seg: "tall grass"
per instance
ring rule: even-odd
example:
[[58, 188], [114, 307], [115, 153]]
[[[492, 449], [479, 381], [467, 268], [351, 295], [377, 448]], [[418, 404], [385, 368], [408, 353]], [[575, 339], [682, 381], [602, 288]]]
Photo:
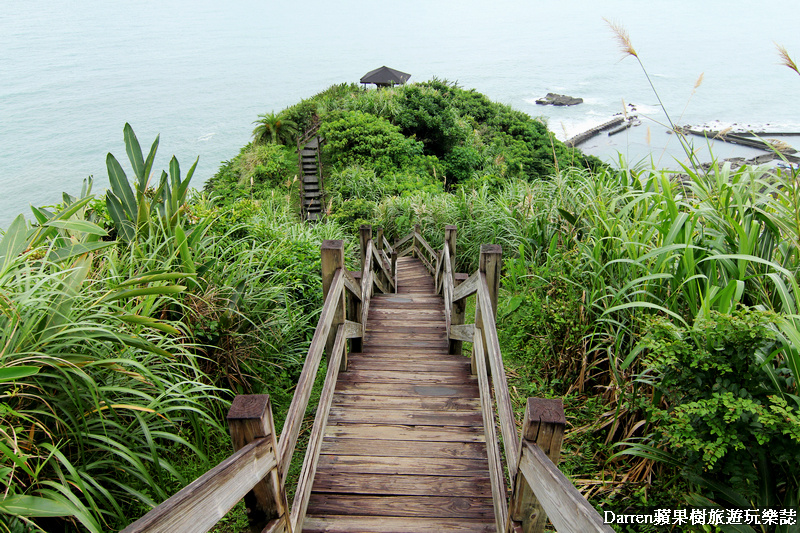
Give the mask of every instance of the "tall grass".
[[83, 255], [74, 260], [58, 263], [41, 258], [41, 249], [33, 249], [6, 261], [0, 276], [0, 355], [3, 364], [0, 391], [3, 401], [0, 448], [3, 457], [1, 513], [36, 520], [43, 529], [60, 528], [46, 517], [69, 517], [88, 531], [101, 531], [120, 526], [134, 501], [149, 506], [167, 497], [170, 485], [184, 482], [174, 458], [187, 455], [205, 460], [204, 435], [219, 429], [219, 413], [225, 404], [199, 369], [197, 358], [186, 344], [181, 325], [159, 317], [180, 305], [175, 296], [186, 287], [174, 284], [186, 273], [169, 274], [150, 261], [140, 261], [134, 276], [119, 275], [119, 261]]

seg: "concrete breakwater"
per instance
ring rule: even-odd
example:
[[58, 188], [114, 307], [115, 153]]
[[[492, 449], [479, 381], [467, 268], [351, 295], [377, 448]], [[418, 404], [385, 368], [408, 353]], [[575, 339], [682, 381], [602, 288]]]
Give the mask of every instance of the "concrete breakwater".
[[602, 132], [620, 125], [625, 121], [625, 117], [621, 115], [613, 118], [607, 122], [592, 128], [565, 141], [565, 145], [569, 147], [575, 147], [583, 143]]

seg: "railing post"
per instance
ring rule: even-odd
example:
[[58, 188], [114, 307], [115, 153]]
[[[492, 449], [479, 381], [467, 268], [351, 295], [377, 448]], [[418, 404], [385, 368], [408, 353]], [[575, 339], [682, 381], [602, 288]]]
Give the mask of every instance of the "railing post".
[[[456, 286], [455, 275], [456, 270], [455, 266], [456, 246], [456, 240], [457, 228], [453, 225], [447, 225], [445, 228], [445, 240], [448, 244], [452, 278], [454, 287]], [[466, 299], [462, 299], [460, 302], [453, 302], [451, 314], [451, 326], [464, 324], [466, 303]], [[450, 339], [449, 344], [449, 354], [462, 355], [463, 341]]]
[[366, 261], [366, 253], [368, 241], [372, 238], [372, 225], [361, 225], [359, 228], [359, 240], [360, 244], [361, 264], [361, 268], [362, 272]]
[[[235, 452], [259, 437], [267, 437], [271, 439], [272, 453], [277, 453], [277, 443], [269, 395], [236, 395], [227, 416], [227, 420]], [[288, 505], [286, 495], [282, 489], [277, 465], [273, 470], [248, 493], [244, 499], [251, 531], [260, 533], [272, 522], [280, 520], [286, 521]], [[279, 465], [281, 458], [276, 458]]]
[[[565, 427], [565, 417], [562, 400], [558, 399], [528, 398], [522, 432], [522, 440], [535, 444], [547, 455], [554, 465], [558, 465]], [[525, 533], [543, 533], [548, 518], [523, 475], [518, 472], [509, 508], [510, 525], [509, 531], [513, 530], [514, 522], [518, 522], [521, 527], [521, 531]]]
[[413, 241], [412, 256], [418, 257], [421, 255], [419, 251], [421, 247], [418, 243], [418, 239], [417, 236], [421, 234], [420, 224], [414, 224], [414, 234]]
[[391, 274], [393, 277], [393, 283], [395, 288], [395, 292], [397, 292], [397, 264], [398, 254], [397, 250], [393, 249], [391, 255]]
[[374, 245], [378, 253], [384, 249], [383, 239], [384, 241], [384, 232], [382, 226], [374, 226], [375, 234], [375, 240]]
[[[326, 240], [322, 242], [321, 251], [321, 262], [322, 280], [324, 300], [326, 300], [330, 289], [335, 272], [340, 268], [344, 269], [344, 244], [342, 240]], [[346, 314], [345, 299], [345, 291], [342, 291], [339, 301], [336, 305], [336, 309], [330, 330], [326, 342], [326, 351], [329, 361], [332, 354], [333, 347], [339, 324], [344, 323]], [[345, 371], [347, 367], [347, 352], [342, 358], [340, 370]]]
[[381, 253], [384, 247], [383, 242], [384, 238], [382, 226], [374, 226], [375, 236], [373, 242], [373, 246], [377, 254], [379, 265], [384, 268], [377, 269], [379, 279], [383, 282], [383, 286], [389, 289], [392, 284], [386, 275], [383, 269], [387, 266], [383, 260], [383, 254]]
[[[483, 244], [480, 251], [479, 270], [481, 273], [485, 274], [494, 316], [496, 318], [497, 311], [500, 276], [502, 249], [500, 245], [487, 244]], [[476, 305], [475, 320], [475, 327], [483, 329], [483, 322], [480, 305]], [[476, 374], [477, 367], [474, 360], [475, 354], [473, 350], [472, 359], [472, 374]], [[487, 371], [491, 372], [491, 366], [487, 360]], [[488, 354], [488, 349], [484, 346], [484, 353]], [[483, 335], [484, 343], [486, 342], [486, 335]]]
[[[351, 321], [361, 323], [361, 309], [362, 309], [360, 300], [346, 290], [345, 290], [347, 310], [346, 311], [346, 318]], [[349, 339], [349, 351], [352, 353], [361, 353], [363, 345], [362, 342], [363, 337], [357, 337]], [[358, 280], [360, 287], [360, 278]]]

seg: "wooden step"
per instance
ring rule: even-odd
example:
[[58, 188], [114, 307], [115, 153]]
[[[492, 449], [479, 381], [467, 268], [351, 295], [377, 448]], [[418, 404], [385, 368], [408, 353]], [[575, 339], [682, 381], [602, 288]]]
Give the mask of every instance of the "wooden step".
[[496, 526], [493, 519], [471, 520], [460, 518], [434, 518], [371, 516], [347, 515], [324, 515], [320, 516], [308, 516], [304, 522], [303, 533], [351, 533], [355, 532], [394, 533], [400, 532], [411, 533], [492, 533], [496, 531]]

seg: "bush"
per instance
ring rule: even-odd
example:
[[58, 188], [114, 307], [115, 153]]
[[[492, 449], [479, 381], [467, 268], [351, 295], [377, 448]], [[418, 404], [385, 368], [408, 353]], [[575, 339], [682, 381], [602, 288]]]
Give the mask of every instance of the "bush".
[[390, 171], [412, 166], [423, 153], [422, 144], [403, 135], [398, 127], [379, 117], [358, 111], [335, 112], [320, 128], [320, 135], [326, 139], [324, 153], [328, 162], [334, 162], [338, 168], [354, 165], [374, 169], [378, 176]]
[[284, 187], [291, 183], [291, 179], [299, 173], [297, 162], [297, 156], [293, 148], [274, 144], [265, 144], [261, 145], [247, 144], [234, 159], [223, 162], [218, 172], [205, 183], [204, 191], [212, 193], [218, 204], [228, 205], [238, 199], [246, 197], [264, 198], [268, 189]]
[[[726, 486], [757, 506], [768, 507], [797, 491], [798, 483], [795, 470], [787, 465], [800, 464], [800, 412], [783, 398], [789, 373], [779, 361], [768, 359], [778, 346], [773, 313], [742, 309], [729, 314], [711, 312], [708, 318], [699, 319], [691, 329], [677, 327], [659, 317], [647, 321], [643, 345], [650, 353], [646, 361], [656, 379], [653, 383], [658, 394], [648, 410], [658, 439], [701, 485], [716, 486], [709, 495], [736, 504], [720, 487]], [[657, 401], [660, 394], [665, 403]]]
[[334, 212], [329, 215], [329, 220], [337, 222], [350, 231], [357, 233], [360, 225], [365, 224], [373, 224], [376, 213], [376, 203], [368, 200], [360, 199], [344, 200], [339, 207]]

